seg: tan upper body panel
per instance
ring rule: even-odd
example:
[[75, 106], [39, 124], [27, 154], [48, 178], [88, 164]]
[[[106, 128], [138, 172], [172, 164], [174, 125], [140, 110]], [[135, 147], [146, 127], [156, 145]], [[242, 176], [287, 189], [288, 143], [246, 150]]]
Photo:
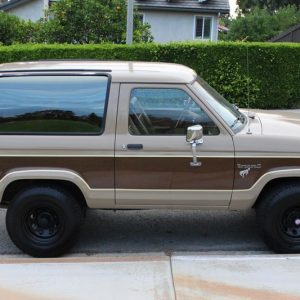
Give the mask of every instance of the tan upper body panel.
[[252, 110], [255, 114], [255, 118], [249, 120], [250, 124], [246, 125], [245, 128], [234, 136], [236, 156], [243, 156], [247, 155], [258, 156], [288, 156], [286, 157], [300, 156], [300, 113], [288, 112], [284, 110], [269, 111], [267, 110]]
[[[238, 209], [249, 208], [254, 204], [260, 192], [267, 183], [273, 179], [291, 177], [300, 177], [300, 114], [293, 112], [289, 112], [282, 110], [271, 111], [263, 110], [250, 111], [255, 114], [255, 118], [250, 120], [243, 130], [233, 136], [235, 151], [235, 181], [233, 194], [230, 209]], [[246, 176], [242, 177], [240, 172], [249, 169], [249, 171]]]
[[262, 122], [262, 135], [288, 136], [296, 138], [294, 139], [299, 139], [300, 127], [300, 114], [294, 111], [278, 110], [258, 110], [257, 113]]
[[143, 83], [190, 83], [196, 79], [196, 73], [191, 69], [182, 65], [167, 63], [143, 62], [135, 62], [97, 61], [62, 61], [59, 60], [55, 61], [48, 61], [26, 62], [9, 63], [0, 65], [0, 77], [2, 72], [13, 72], [13, 71], [21, 73], [22, 71], [31, 72], [38, 72], [42, 71], [46, 72], [53, 71], [68, 72], [77, 71], [100, 72], [108, 73], [112, 75], [112, 82]]

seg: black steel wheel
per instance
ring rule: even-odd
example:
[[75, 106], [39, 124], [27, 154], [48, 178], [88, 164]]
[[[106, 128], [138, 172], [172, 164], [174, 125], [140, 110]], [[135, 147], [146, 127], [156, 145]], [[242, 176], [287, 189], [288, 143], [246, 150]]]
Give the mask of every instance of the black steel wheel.
[[291, 183], [289, 184], [279, 185], [265, 194], [261, 202], [257, 208], [257, 219], [264, 238], [269, 247], [278, 253], [300, 253], [300, 184], [296, 183]]
[[59, 210], [52, 207], [42, 206], [36, 205], [30, 209], [24, 215], [24, 222], [23, 220], [24, 228], [24, 233], [30, 238], [34, 238], [42, 242], [51, 238], [57, 237], [62, 230], [64, 226], [64, 221]]
[[69, 249], [76, 240], [77, 235], [83, 216], [83, 211], [79, 203], [72, 194], [67, 191], [54, 186], [41, 186], [37, 187], [31, 187], [21, 191], [12, 199], [9, 205], [6, 217], [6, 224], [8, 232], [13, 242], [24, 252], [36, 257], [53, 257], [61, 255]]

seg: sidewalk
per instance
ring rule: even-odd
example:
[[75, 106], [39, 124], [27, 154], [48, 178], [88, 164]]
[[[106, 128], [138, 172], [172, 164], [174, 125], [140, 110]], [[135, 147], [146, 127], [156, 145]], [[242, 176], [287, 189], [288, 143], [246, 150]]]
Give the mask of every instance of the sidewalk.
[[300, 256], [264, 255], [179, 255], [167, 256], [163, 254], [132, 254], [126, 255], [102, 256], [49, 259], [15, 258], [5, 257], [0, 259], [0, 300], [36, 300], [65, 299], [112, 300], [127, 299], [134, 300], [161, 299], [165, 300], [228, 299], [291, 300], [300, 299], [300, 286], [299, 282], [300, 270]]

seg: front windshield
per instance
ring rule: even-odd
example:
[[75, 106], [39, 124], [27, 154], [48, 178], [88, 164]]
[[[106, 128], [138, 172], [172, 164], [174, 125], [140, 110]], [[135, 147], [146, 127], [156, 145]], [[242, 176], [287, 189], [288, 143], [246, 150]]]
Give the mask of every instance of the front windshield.
[[231, 129], [236, 130], [242, 126], [246, 121], [246, 117], [240, 112], [236, 106], [230, 103], [221, 95], [206, 82], [201, 78], [199, 76], [193, 85], [202, 96], [201, 98], [205, 100], [214, 110], [227, 124]]

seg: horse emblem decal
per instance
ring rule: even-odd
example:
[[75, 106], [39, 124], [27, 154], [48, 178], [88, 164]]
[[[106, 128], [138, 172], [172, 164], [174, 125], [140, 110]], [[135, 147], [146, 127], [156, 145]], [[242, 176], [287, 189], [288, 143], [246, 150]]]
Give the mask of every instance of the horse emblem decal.
[[239, 173], [242, 178], [244, 178], [248, 175], [249, 175], [251, 168], [247, 168], [247, 169], [240, 171]]
[[261, 163], [255, 164], [242, 164], [238, 163], [237, 166], [238, 169], [240, 169], [239, 174], [243, 179], [247, 176], [248, 176], [251, 170], [253, 169], [255, 170], [260, 169], [262, 168], [262, 164]]

